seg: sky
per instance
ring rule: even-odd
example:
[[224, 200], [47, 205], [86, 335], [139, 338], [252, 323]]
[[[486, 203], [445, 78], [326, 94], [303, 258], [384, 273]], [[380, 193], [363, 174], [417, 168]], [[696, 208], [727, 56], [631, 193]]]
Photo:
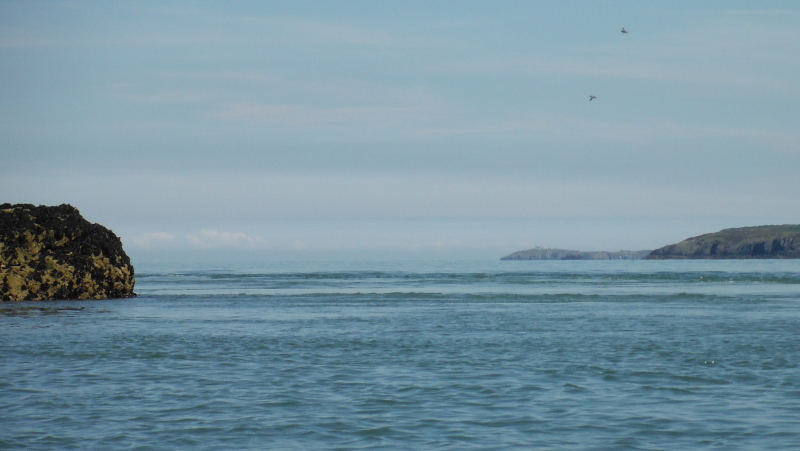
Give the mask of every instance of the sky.
[[496, 258], [535, 245], [585, 250], [651, 249], [726, 227], [800, 222], [800, 3], [793, 1], [381, 1], [96, 2], [68, 1], [0, 1], [0, 202], [75, 205], [88, 220], [111, 227], [134, 258], [213, 258], [222, 254], [258, 259], [437, 258]]

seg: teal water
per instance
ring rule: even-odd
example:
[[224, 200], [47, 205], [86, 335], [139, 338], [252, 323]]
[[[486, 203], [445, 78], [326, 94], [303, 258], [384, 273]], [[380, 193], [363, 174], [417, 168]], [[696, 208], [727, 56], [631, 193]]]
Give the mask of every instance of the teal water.
[[696, 261], [524, 262], [432, 262], [295, 263], [137, 266], [137, 299], [0, 304], [0, 449], [215, 449], [529, 449], [598, 450], [797, 449], [800, 435], [800, 261]]

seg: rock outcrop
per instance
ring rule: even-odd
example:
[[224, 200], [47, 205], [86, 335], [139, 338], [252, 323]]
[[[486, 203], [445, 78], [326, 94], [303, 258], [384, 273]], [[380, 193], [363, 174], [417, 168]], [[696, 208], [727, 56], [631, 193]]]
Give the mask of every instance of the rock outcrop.
[[113, 232], [98, 224], [91, 223], [84, 219], [76, 208], [66, 204], [54, 207], [4, 203], [0, 207], [0, 300], [6, 301], [69, 299], [93, 299], [124, 298], [134, 296], [134, 270], [120, 240]]
[[721, 231], [689, 238], [683, 241], [654, 250], [647, 258], [652, 259], [781, 259], [800, 258], [800, 225], [771, 225], [763, 226], [725, 229]]
[[593, 252], [537, 247], [538, 248], [515, 252], [500, 259], [503, 260], [636, 260], [643, 259], [650, 254], [650, 250], [642, 251], [632, 251], [622, 250], [617, 252], [599, 251]]

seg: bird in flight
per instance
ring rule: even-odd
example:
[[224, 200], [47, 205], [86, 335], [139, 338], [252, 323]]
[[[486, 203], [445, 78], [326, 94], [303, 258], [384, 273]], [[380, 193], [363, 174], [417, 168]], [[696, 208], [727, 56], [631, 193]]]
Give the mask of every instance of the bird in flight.
[[592, 95], [589, 96], [589, 101], [593, 101], [592, 100], [597, 98], [596, 96]]
[[628, 33], [625, 29], [626, 28], [622, 27], [621, 32], [621, 33], [625, 34], [629, 34]]

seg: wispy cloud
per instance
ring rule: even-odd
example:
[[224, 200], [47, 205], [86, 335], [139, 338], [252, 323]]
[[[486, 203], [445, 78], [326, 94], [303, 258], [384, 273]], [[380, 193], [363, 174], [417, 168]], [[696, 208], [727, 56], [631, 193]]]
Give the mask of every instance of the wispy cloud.
[[47, 45], [51, 43], [51, 41], [45, 39], [33, 37], [24, 37], [21, 36], [17, 37], [0, 37], [0, 48], [30, 47], [37, 46], [43, 46]]
[[509, 57], [498, 57], [478, 58], [469, 60], [445, 62], [430, 65], [422, 69], [434, 73], [485, 74], [522, 74], [526, 75], [545, 74], [594, 76], [629, 79], [672, 80], [681, 79], [681, 73], [664, 66], [660, 67], [645, 66], [641, 64], [634, 66], [628, 63], [622, 63], [608, 59], [603, 59], [580, 57], [522, 56], [513, 56]]
[[206, 229], [201, 231], [196, 235], [192, 235], [185, 237], [192, 246], [203, 249], [254, 249], [263, 247], [268, 243], [264, 239], [258, 236], [250, 236], [241, 232], [226, 232]]
[[396, 45], [402, 42], [395, 36], [385, 31], [380, 27], [362, 27], [301, 18], [278, 14], [243, 14], [216, 9], [204, 9], [193, 7], [159, 7], [150, 10], [154, 13], [196, 21], [208, 21], [227, 24], [241, 28], [256, 28], [262, 31], [256, 41], [260, 44], [279, 44], [284, 45], [289, 42], [298, 45], [322, 44], [327, 46], [331, 44], [365, 46], [377, 46]]
[[166, 232], [154, 232], [146, 234], [130, 237], [135, 246], [145, 249], [151, 249], [174, 243], [176, 237]]
[[555, 115], [471, 126], [420, 129], [416, 133], [421, 136], [473, 136], [490, 135], [499, 136], [516, 134], [526, 136], [542, 135], [569, 140], [587, 138], [616, 143], [635, 145], [645, 145], [666, 139], [691, 139], [708, 138], [718, 140], [738, 140], [760, 144], [763, 149], [785, 154], [798, 154], [796, 143], [800, 141], [800, 133], [754, 128], [705, 126], [679, 123], [674, 121], [653, 119], [644, 119], [632, 121], [607, 121], [574, 116]]
[[315, 124], [367, 123], [376, 126], [386, 126], [411, 117], [416, 113], [421, 113], [420, 109], [409, 106], [358, 106], [324, 107], [312, 105], [280, 104], [260, 104], [241, 102], [227, 104], [222, 110], [212, 114], [212, 117], [224, 119], [246, 119], [275, 125], [296, 126]]
[[16, 27], [0, 26], [0, 48], [30, 47], [37, 46], [42, 46], [50, 44], [54, 42], [53, 40], [45, 37], [33, 34], [28, 30]]
[[139, 103], [192, 103], [207, 99], [207, 95], [196, 92], [178, 89], [151, 91], [149, 92], [142, 87], [132, 84], [127, 84], [120, 83], [116, 84], [111, 84], [106, 87], [107, 96], [113, 99]]
[[[555, 75], [663, 82], [672, 82], [704, 86], [720, 86], [800, 96], [795, 75], [800, 68], [800, 33], [794, 23], [780, 24], [753, 19], [762, 12], [739, 16], [734, 14], [712, 14], [688, 27], [657, 35], [633, 34], [620, 38], [618, 42], [588, 45], [564, 50], [557, 54], [531, 52], [526, 54], [489, 56], [485, 55], [459, 60], [445, 60], [428, 65], [423, 70], [436, 74], [473, 74], [498, 76], [515, 75]], [[797, 17], [795, 12], [788, 17]]]
[[266, 17], [259, 19], [243, 19], [259, 21], [274, 28], [281, 29], [305, 40], [328, 44], [332, 42], [354, 45], [366, 45], [373, 46], [390, 44], [393, 40], [392, 36], [381, 31], [336, 24], [297, 19], [288, 17]]
[[[602, 58], [570, 57], [557, 58], [544, 56], [540, 57], [512, 57], [479, 59], [436, 64], [423, 69], [432, 73], [440, 73], [510, 75], [529, 75], [552, 74], [565, 76], [596, 77], [625, 80], [636, 80], [656, 82], [674, 82], [695, 85], [719, 86], [729, 85], [733, 87], [767, 90], [786, 95], [800, 95], [800, 90], [795, 83], [781, 78], [776, 74], [748, 74], [726, 65], [711, 65], [699, 58], [691, 61], [676, 61], [670, 58], [658, 60], [651, 55], [658, 52], [651, 51], [649, 56], [636, 57], [632, 55], [625, 58], [611, 57]], [[758, 59], [753, 59], [751, 69], [758, 66]], [[748, 64], [740, 64], [735, 67], [744, 67]]]

